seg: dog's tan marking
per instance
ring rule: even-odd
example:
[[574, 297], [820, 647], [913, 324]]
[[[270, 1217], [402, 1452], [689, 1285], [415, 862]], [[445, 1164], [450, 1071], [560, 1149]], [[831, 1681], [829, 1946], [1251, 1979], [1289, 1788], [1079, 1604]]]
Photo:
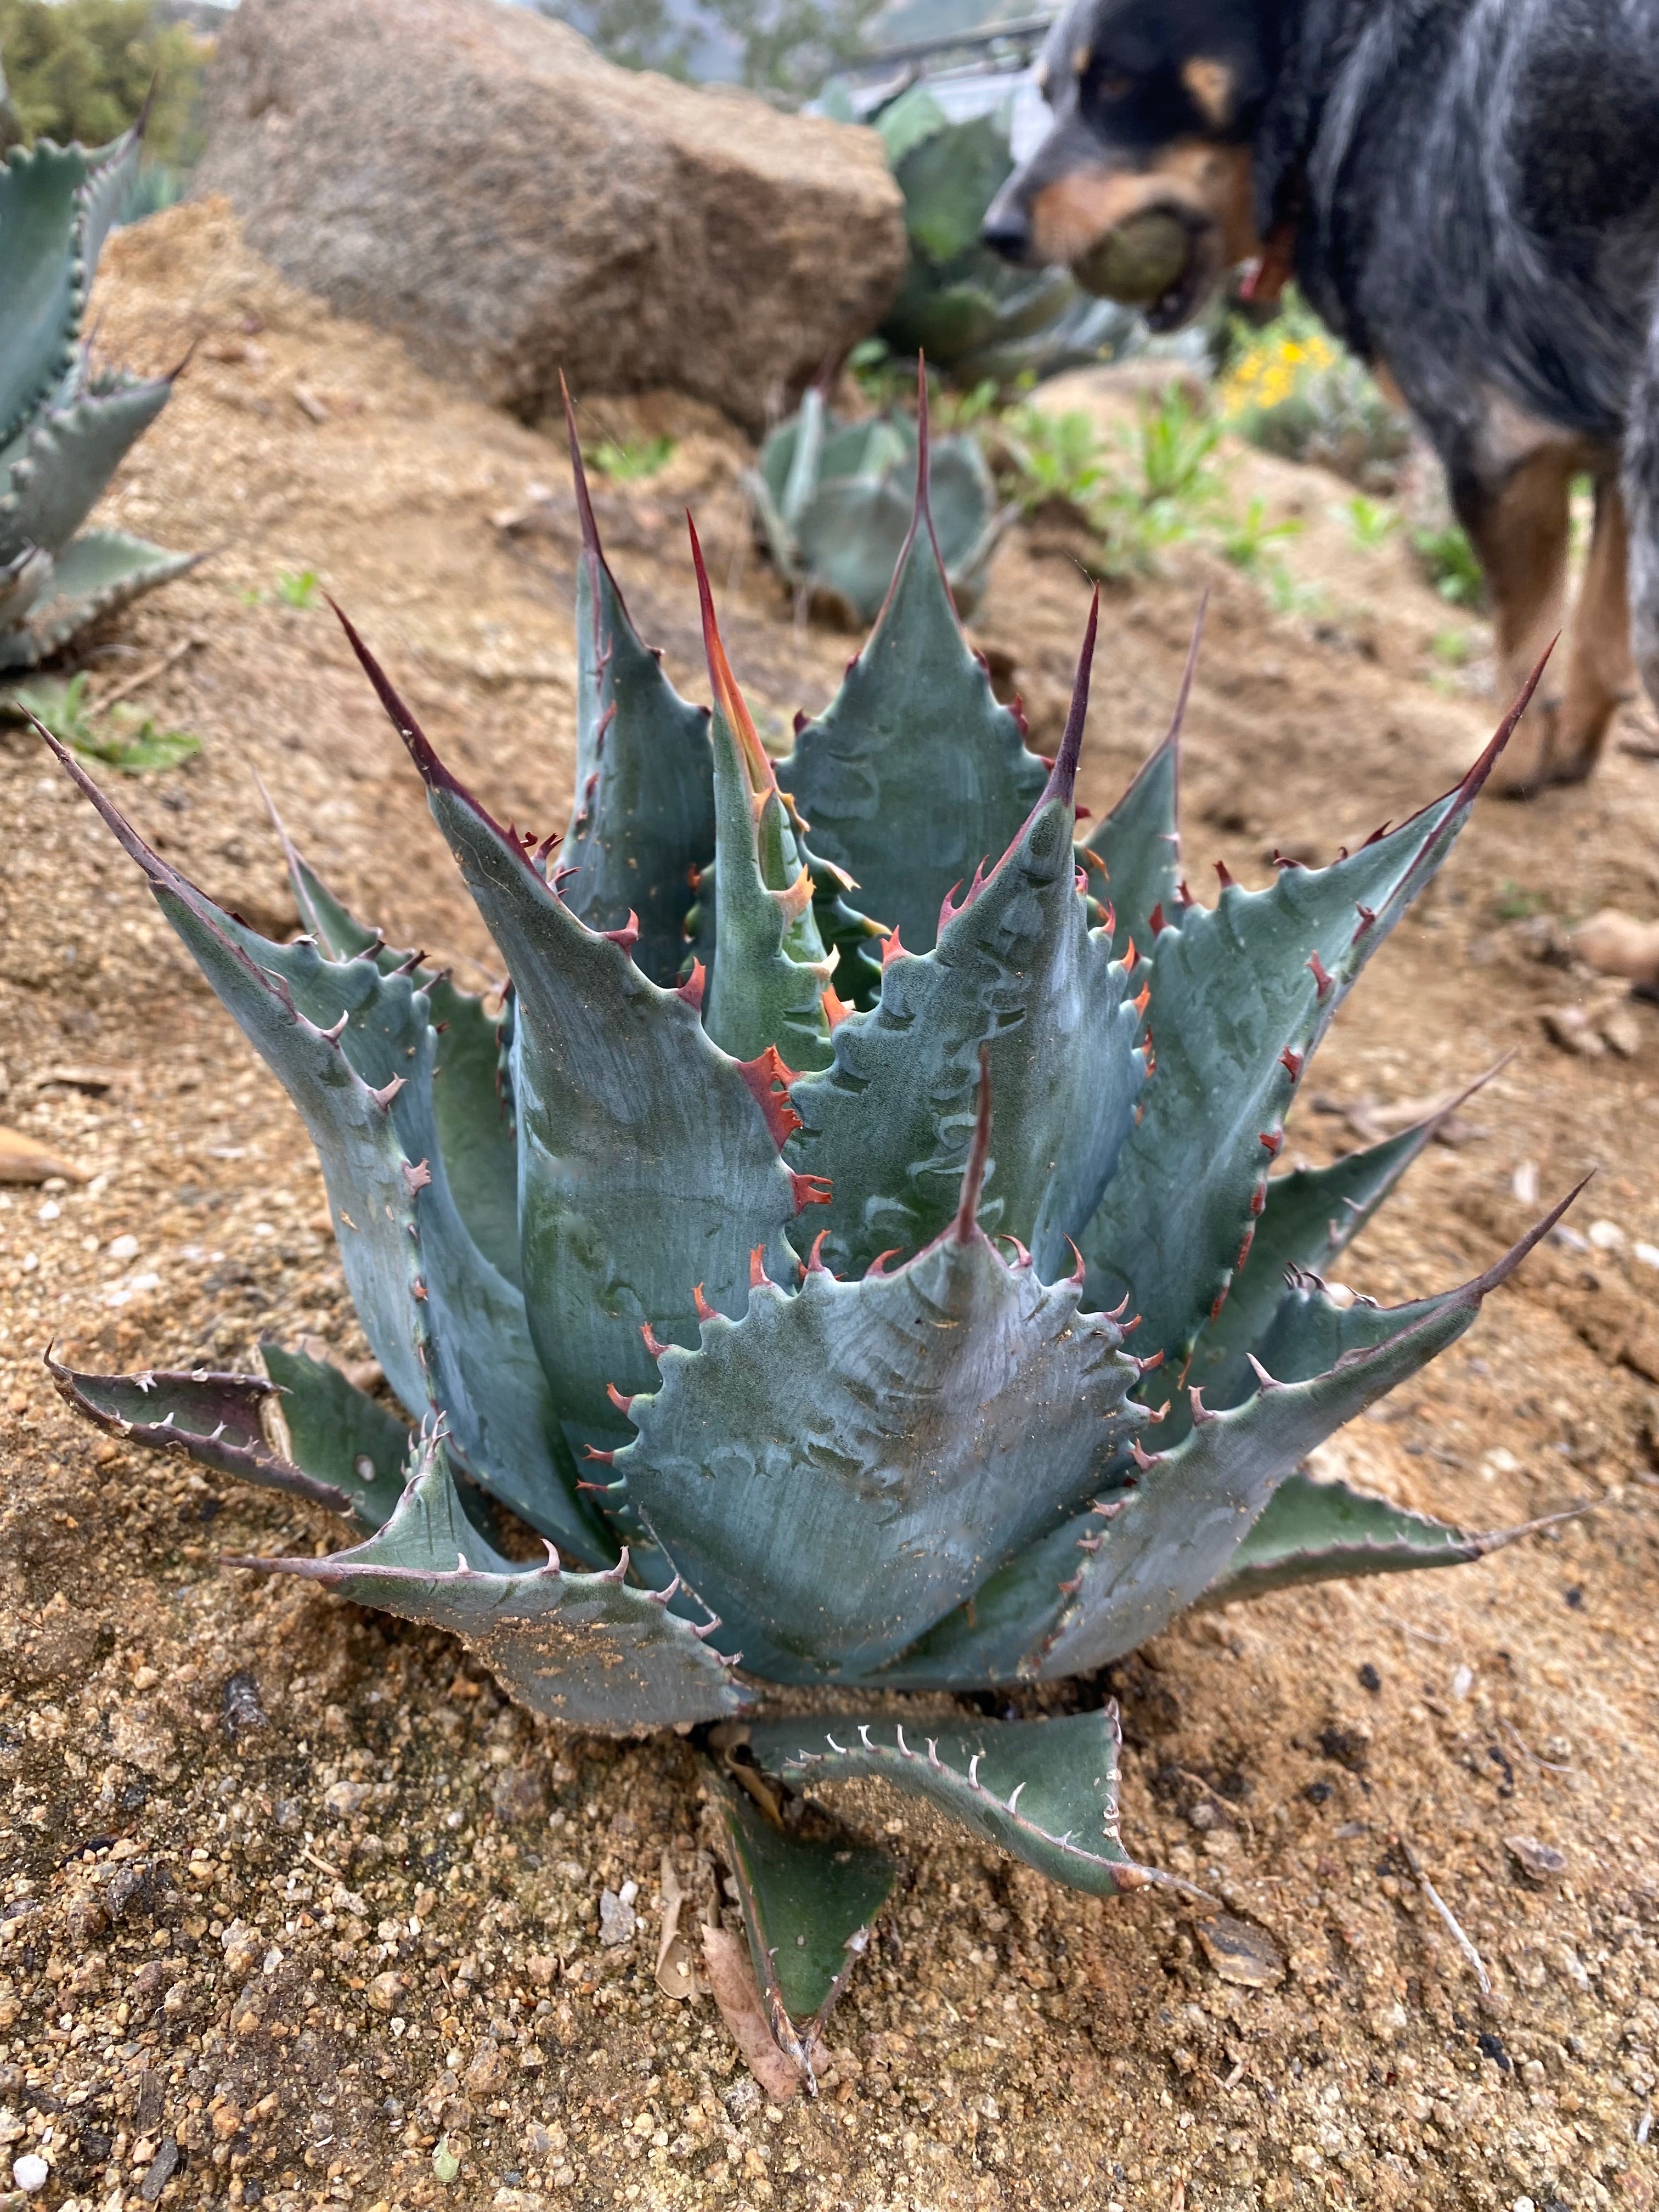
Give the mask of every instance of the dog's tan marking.
[[1086, 75], [1091, 66], [1092, 58], [1090, 48], [1086, 46], [1080, 46], [1074, 50], [1073, 59], [1073, 69], [1074, 76], [1080, 79]]
[[1047, 63], [1039, 63], [1035, 74], [1035, 82], [1039, 94], [1046, 98], [1048, 94], [1050, 82], [1050, 74]]
[[1556, 781], [1576, 781], [1589, 777], [1601, 756], [1613, 715], [1635, 690], [1628, 599], [1628, 526], [1616, 476], [1609, 470], [1596, 479], [1595, 528], [1573, 616], [1565, 699], [1558, 720], [1553, 763]]
[[1158, 208], [1187, 214], [1215, 234], [1220, 246], [1216, 270], [1246, 259], [1259, 250], [1253, 219], [1249, 157], [1246, 148], [1221, 148], [1188, 138], [1164, 149], [1148, 168], [1131, 171], [1103, 167], [1075, 169], [1034, 195], [1030, 209], [1034, 256], [1046, 263], [1073, 263], [1083, 258], [1106, 234], [1136, 215]]
[[1183, 64], [1181, 73], [1183, 84], [1194, 102], [1212, 125], [1221, 129], [1230, 119], [1235, 88], [1234, 75], [1227, 64], [1209, 58], [1194, 58]]

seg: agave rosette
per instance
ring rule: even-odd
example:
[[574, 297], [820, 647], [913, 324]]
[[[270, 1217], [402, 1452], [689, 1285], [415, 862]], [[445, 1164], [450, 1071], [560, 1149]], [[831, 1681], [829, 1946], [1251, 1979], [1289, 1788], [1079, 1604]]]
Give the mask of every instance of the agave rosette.
[[[913, 525], [872, 635], [786, 761], [768, 757], [726, 658], [699, 556], [713, 712], [682, 699], [635, 631], [602, 553], [572, 438], [581, 525], [576, 794], [564, 838], [534, 842], [495, 821], [443, 763], [354, 631], [351, 641], [404, 742], [512, 981], [505, 1020], [356, 921], [289, 848], [305, 935], [279, 945], [217, 906], [146, 844], [59, 748], [222, 1001], [286, 1086], [319, 1152], [348, 1286], [400, 1413], [307, 1356], [268, 1346], [267, 1375], [53, 1373], [74, 1405], [120, 1434], [331, 1508], [362, 1539], [332, 1555], [257, 1563], [456, 1634], [535, 1710], [590, 1729], [699, 1723], [774, 1784], [719, 1795], [774, 2033], [799, 2063], [891, 1873], [878, 1856], [814, 1841], [796, 1816], [809, 1789], [879, 1775], [1061, 1881], [1102, 1895], [1152, 1879], [1119, 1839], [1114, 1709], [1005, 1724], [951, 1711], [950, 1692], [1094, 1673], [1187, 1608], [1291, 1583], [1468, 1561], [1516, 1533], [1471, 1534], [1298, 1470], [1321, 1440], [1454, 1340], [1547, 1224], [1474, 1281], [1395, 1309], [1337, 1300], [1320, 1278], [1431, 1134], [1430, 1123], [1325, 1168], [1274, 1176], [1285, 1120], [1316, 1048], [1366, 961], [1449, 850], [1510, 726], [1452, 792], [1325, 869], [1285, 864], [1272, 887], [1194, 903], [1180, 878], [1176, 817], [1179, 718], [1118, 805], [1078, 844], [1075, 782], [1088, 702], [1094, 610], [1058, 755], [1038, 758], [960, 629], [932, 534], [924, 411]], [[766, 1718], [767, 1684], [836, 1689], [831, 1718]], [[499, 1505], [546, 1540], [539, 1565], [497, 1549]], [[921, 1720], [848, 1703], [851, 1690], [916, 1692]]]

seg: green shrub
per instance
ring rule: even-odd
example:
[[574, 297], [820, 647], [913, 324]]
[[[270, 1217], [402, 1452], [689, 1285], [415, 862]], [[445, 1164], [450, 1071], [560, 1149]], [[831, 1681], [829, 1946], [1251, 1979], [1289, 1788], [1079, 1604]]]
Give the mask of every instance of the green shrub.
[[13, 108], [26, 136], [98, 147], [115, 139], [133, 123], [154, 81], [156, 91], [145, 137], [146, 164], [167, 172], [188, 169], [201, 152], [200, 93], [208, 47], [183, 26], [155, 24], [149, 0], [0, 0], [0, 46]]

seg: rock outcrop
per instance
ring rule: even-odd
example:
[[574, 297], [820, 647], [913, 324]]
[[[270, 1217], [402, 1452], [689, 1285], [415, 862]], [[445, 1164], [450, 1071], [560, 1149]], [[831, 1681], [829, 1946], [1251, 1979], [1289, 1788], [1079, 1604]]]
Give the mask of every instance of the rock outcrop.
[[611, 65], [568, 27], [496, 0], [245, 0], [222, 32], [210, 82], [210, 143], [198, 188], [228, 196], [251, 242], [284, 272], [349, 313], [398, 332], [426, 367], [465, 378], [489, 398], [532, 420], [556, 403], [559, 370], [585, 394], [672, 386], [712, 402], [750, 430], [793, 399], [822, 365], [878, 324], [902, 279], [906, 251], [901, 200], [873, 131], [777, 112], [757, 94], [691, 86]]

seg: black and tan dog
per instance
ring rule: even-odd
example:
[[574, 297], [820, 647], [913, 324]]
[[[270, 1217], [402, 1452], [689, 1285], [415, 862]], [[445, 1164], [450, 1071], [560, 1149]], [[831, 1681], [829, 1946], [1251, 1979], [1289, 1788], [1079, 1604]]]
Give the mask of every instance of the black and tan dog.
[[1453, 503], [1484, 564], [1494, 603], [1502, 680], [1511, 693], [1562, 622], [1571, 482], [1587, 471], [1595, 484], [1595, 527], [1570, 635], [1502, 768], [1512, 791], [1583, 778], [1593, 768], [1635, 664], [1659, 702], [1659, 0], [1073, 0], [1047, 40], [1042, 70], [1054, 122], [1045, 140], [1006, 185], [986, 219], [986, 240], [1015, 261], [1078, 264], [1129, 217], [1152, 209], [1178, 215], [1189, 240], [1185, 268], [1150, 311], [1153, 327], [1173, 328], [1193, 314], [1224, 270], [1252, 259], [1267, 293], [1293, 273], [1318, 313], [1408, 406], [1443, 460]]

